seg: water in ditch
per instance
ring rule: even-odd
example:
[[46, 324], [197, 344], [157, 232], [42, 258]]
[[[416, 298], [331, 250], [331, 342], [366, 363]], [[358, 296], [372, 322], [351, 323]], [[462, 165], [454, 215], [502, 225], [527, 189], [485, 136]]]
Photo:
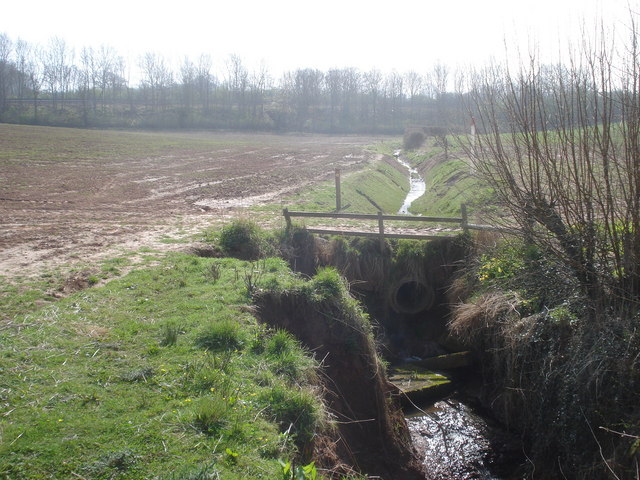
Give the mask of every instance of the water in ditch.
[[419, 415], [414, 415], [407, 418], [413, 442], [422, 459], [428, 478], [435, 480], [507, 480], [522, 478], [524, 462], [520, 441], [494, 422], [478, 413], [467, 404], [455, 399], [447, 399], [436, 403]]
[[426, 189], [426, 184], [423, 178], [419, 175], [418, 171], [402, 159], [398, 153], [396, 157], [399, 162], [409, 170], [410, 190], [407, 195], [403, 204], [398, 213], [403, 214], [408, 214], [410, 206], [414, 201], [425, 193]]

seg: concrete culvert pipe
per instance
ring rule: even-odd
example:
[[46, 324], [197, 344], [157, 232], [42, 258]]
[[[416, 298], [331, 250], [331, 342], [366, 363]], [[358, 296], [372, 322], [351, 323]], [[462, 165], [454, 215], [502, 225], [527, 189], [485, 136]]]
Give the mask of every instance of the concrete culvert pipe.
[[414, 278], [406, 278], [396, 283], [392, 287], [390, 293], [391, 299], [390, 306], [398, 313], [413, 314], [428, 310], [433, 306], [435, 295], [433, 288], [422, 281]]

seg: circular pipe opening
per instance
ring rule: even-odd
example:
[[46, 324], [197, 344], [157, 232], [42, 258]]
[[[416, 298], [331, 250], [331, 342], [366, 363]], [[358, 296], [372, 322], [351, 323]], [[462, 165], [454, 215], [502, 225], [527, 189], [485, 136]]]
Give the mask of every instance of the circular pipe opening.
[[435, 295], [432, 288], [419, 280], [413, 279], [406, 279], [396, 284], [391, 291], [391, 306], [397, 313], [413, 314], [428, 310], [433, 306]]

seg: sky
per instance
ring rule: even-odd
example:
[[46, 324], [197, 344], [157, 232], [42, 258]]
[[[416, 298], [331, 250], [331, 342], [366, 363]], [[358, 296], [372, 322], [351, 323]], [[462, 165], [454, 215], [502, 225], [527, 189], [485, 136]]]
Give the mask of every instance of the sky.
[[112, 47], [132, 65], [145, 53], [158, 53], [177, 66], [186, 55], [195, 61], [202, 53], [210, 55], [219, 67], [233, 54], [238, 55], [251, 71], [265, 64], [273, 76], [299, 68], [317, 68], [325, 71], [332, 68], [355, 67], [362, 71], [372, 70], [426, 73], [438, 62], [457, 67], [486, 64], [490, 59], [501, 60], [517, 51], [526, 51], [535, 45], [542, 55], [555, 56], [562, 46], [582, 38], [581, 25], [593, 29], [596, 17], [622, 31], [628, 23], [630, 3], [632, 11], [639, 0], [342, 0], [180, 0], [111, 0], [104, 2], [81, 0], [4, 1], [0, 18], [0, 31], [13, 40], [19, 39], [44, 46], [54, 37], [62, 38], [77, 51], [86, 46], [99, 47], [103, 45]]

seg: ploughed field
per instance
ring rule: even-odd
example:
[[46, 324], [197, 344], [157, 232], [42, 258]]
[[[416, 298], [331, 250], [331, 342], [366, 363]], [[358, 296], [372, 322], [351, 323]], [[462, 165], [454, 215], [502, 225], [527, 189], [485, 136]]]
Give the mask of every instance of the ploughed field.
[[119, 249], [134, 249], [144, 246], [171, 249], [170, 237], [196, 232], [238, 213], [238, 209], [268, 203], [276, 203], [290, 194], [332, 177], [335, 168], [357, 169], [375, 154], [366, 152], [365, 147], [379, 140], [371, 137], [345, 137], [218, 133], [204, 132], [192, 133], [125, 132], [85, 130], [0, 124], [0, 276], [28, 275], [75, 260], [89, 261], [112, 253]]

